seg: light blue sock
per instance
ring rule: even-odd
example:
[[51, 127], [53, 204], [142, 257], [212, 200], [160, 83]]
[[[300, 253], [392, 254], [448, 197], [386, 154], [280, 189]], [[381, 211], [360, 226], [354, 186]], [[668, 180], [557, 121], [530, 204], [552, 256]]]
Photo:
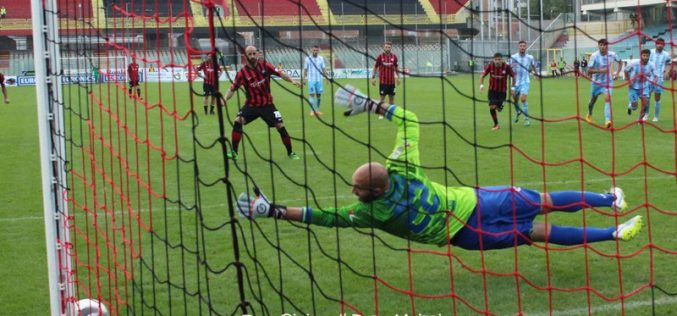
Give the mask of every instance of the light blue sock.
[[526, 119], [528, 119], [528, 102], [526, 101], [524, 101], [522, 107], [523, 114], [524, 114]]
[[604, 113], [606, 122], [611, 120], [611, 113], [610, 104], [607, 102], [605, 102]]
[[321, 100], [321, 96], [317, 95], [319, 96], [316, 99], [316, 110], [319, 111], [320, 109]]
[[316, 111], [315, 106], [315, 102], [316, 102], [314, 97], [309, 97], [309, 100], [311, 108], [312, 111]]
[[549, 243], [561, 245], [577, 245], [594, 242], [614, 240], [613, 234], [616, 229], [615, 227], [604, 228], [586, 227], [587, 228], [579, 227], [569, 227], [552, 225], [551, 228], [550, 234], [547, 238]]
[[655, 101], [655, 107], [654, 114], [654, 118], [659, 118], [660, 112], [661, 101]]

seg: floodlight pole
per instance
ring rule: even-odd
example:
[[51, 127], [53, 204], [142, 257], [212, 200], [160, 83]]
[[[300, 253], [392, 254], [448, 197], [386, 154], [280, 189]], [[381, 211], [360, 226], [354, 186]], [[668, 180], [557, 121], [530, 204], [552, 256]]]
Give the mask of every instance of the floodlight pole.
[[44, 218], [48, 267], [48, 277], [50, 292], [50, 310], [52, 316], [69, 314], [71, 307], [69, 300], [74, 298], [71, 277], [71, 266], [69, 250], [70, 241], [67, 227], [68, 215], [66, 196], [65, 141], [64, 137], [63, 104], [62, 86], [60, 78], [61, 70], [59, 44], [60, 43], [56, 0], [32, 0], [32, 20], [34, 48], [35, 75], [42, 182]]

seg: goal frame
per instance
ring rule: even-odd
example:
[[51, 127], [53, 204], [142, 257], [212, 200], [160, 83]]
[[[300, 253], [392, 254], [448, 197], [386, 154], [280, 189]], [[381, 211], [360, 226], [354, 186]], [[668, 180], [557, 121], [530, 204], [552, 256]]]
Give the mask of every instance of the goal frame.
[[74, 288], [70, 278], [72, 263], [69, 253], [70, 238], [67, 223], [69, 216], [67, 197], [66, 167], [63, 104], [63, 94], [61, 78], [61, 60], [59, 44], [60, 40], [56, 0], [44, 0], [44, 7], [42, 0], [32, 0], [31, 2], [34, 49], [35, 75], [39, 137], [42, 193], [43, 197], [43, 205], [50, 299], [50, 315], [71, 315], [73, 306], [67, 303], [74, 297]]

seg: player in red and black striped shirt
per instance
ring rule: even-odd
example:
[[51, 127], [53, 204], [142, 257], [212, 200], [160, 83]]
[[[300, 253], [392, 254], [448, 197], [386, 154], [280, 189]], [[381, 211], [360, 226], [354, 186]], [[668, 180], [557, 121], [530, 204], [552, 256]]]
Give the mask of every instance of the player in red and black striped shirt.
[[205, 114], [207, 114], [208, 99], [211, 97], [210, 106], [210, 113], [214, 114], [215, 101], [216, 87], [216, 83], [221, 73], [221, 71], [218, 64], [215, 65], [211, 56], [209, 56], [197, 67], [198, 75], [199, 76], [204, 79], [203, 85], [204, 97], [204, 101], [203, 105]]
[[266, 61], [259, 58], [257, 48], [253, 46], [248, 46], [245, 50], [245, 54], [247, 59], [247, 63], [243, 68], [239, 70], [225, 98], [226, 103], [232, 97], [236, 90], [242, 87], [245, 89], [246, 100], [244, 105], [238, 113], [233, 125], [232, 138], [232, 151], [228, 153], [229, 157], [236, 158], [238, 147], [242, 134], [242, 126], [247, 124], [260, 117], [267, 123], [269, 127], [276, 127], [286, 148], [289, 159], [298, 160], [299, 158], [292, 150], [292, 146], [290, 137], [284, 125], [281, 113], [275, 107], [271, 93], [270, 86], [271, 75], [276, 75], [300, 88], [302, 86], [299, 82], [290, 78], [286, 73], [280, 71]]
[[485, 76], [490, 75], [489, 90], [488, 95], [490, 111], [494, 124], [492, 130], [496, 130], [500, 129], [497, 118], [497, 110], [500, 112], [503, 108], [503, 103], [506, 99], [507, 83], [508, 77], [511, 77], [512, 89], [515, 86], [514, 73], [512, 69], [503, 59], [502, 54], [496, 53], [493, 58], [493, 62], [486, 66], [484, 71], [480, 79], [480, 91], [483, 91], [484, 87], [483, 83]]
[[[380, 101], [381, 103], [385, 100], [385, 95], [389, 95], [389, 104], [394, 104], [395, 89], [395, 85], [400, 83], [398, 75], [398, 58], [392, 51], [392, 44], [390, 41], [386, 41], [383, 48], [384, 52], [377, 56], [373, 71], [371, 83], [375, 85], [376, 81], [375, 79], [377, 72], [379, 76], [379, 87]], [[379, 120], [383, 118], [383, 116], [379, 116]]]
[[130, 98], [132, 95], [132, 91], [136, 86], [136, 90], [138, 98], [141, 99], [141, 90], [139, 84], [140, 79], [139, 72], [139, 66], [136, 62], [135, 56], [133, 54], [132, 58], [132, 62], [128, 65], [127, 70], [129, 81], [129, 92]]

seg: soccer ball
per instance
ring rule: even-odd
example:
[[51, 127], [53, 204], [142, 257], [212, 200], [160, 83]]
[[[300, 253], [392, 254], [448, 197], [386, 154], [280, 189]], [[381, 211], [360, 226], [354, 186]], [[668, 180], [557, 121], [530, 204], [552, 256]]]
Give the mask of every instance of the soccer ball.
[[76, 304], [75, 308], [76, 316], [109, 316], [109, 312], [106, 306], [102, 303], [97, 300], [93, 299], [80, 299]]

